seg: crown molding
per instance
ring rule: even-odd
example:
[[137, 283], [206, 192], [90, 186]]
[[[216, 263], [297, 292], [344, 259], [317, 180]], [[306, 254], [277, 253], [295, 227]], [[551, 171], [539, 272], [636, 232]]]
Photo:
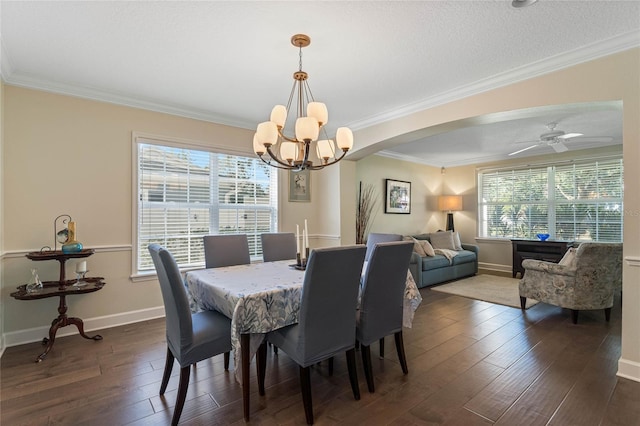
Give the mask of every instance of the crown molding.
[[105, 91], [88, 87], [77, 86], [63, 83], [36, 78], [30, 75], [17, 73], [5, 75], [5, 82], [9, 85], [31, 89], [41, 90], [47, 92], [119, 105], [157, 112], [240, 128], [250, 129], [256, 125], [238, 120], [231, 120], [227, 117], [219, 116], [207, 111], [166, 103], [160, 103], [151, 99], [135, 98], [125, 95]]
[[355, 131], [388, 121], [400, 118], [427, 109], [432, 108], [475, 95], [560, 70], [586, 62], [618, 53], [640, 46], [640, 29], [613, 38], [602, 41], [571, 51], [560, 54], [510, 70], [500, 73], [485, 79], [479, 80], [471, 84], [454, 89], [415, 103], [373, 116], [367, 119], [346, 124]]

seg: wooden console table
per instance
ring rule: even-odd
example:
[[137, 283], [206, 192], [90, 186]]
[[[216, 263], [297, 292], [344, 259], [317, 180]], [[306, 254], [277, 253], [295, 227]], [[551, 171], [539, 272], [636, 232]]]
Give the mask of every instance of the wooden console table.
[[89, 336], [84, 332], [84, 324], [81, 318], [67, 316], [66, 296], [96, 292], [101, 289], [105, 284], [103, 277], [87, 277], [82, 280], [86, 283], [81, 286], [74, 286], [78, 280], [65, 280], [65, 263], [67, 259], [88, 257], [95, 252], [91, 249], [85, 249], [80, 252], [66, 254], [59, 251], [45, 251], [29, 253], [25, 256], [34, 261], [47, 260], [57, 260], [60, 264], [60, 280], [43, 282], [43, 287], [34, 291], [28, 291], [26, 283], [18, 287], [10, 296], [18, 300], [34, 300], [52, 297], [59, 297], [58, 317], [54, 319], [49, 330], [49, 337], [42, 340], [43, 345], [47, 345], [43, 353], [36, 358], [36, 362], [41, 362], [51, 349], [54, 343], [56, 334], [58, 329], [69, 325], [75, 325], [83, 338], [95, 340], [103, 340], [101, 335]]
[[535, 240], [512, 240], [512, 275], [514, 279], [519, 271], [522, 278], [525, 269], [522, 266], [522, 261], [526, 259], [533, 259], [547, 261], [556, 263], [560, 261], [568, 249], [574, 243], [566, 241], [561, 241], [549, 240], [545, 241]]

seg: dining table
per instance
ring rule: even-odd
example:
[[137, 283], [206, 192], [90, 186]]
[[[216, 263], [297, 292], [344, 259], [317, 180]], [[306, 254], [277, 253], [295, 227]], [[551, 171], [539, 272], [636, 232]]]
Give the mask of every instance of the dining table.
[[[185, 275], [185, 284], [189, 298], [190, 307], [193, 312], [201, 310], [216, 310], [231, 319], [231, 335], [236, 379], [241, 383], [243, 394], [243, 408], [245, 420], [249, 421], [250, 395], [250, 364], [253, 356], [264, 341], [266, 333], [298, 322], [304, 272], [294, 264], [295, 260], [285, 260], [270, 262], [259, 262], [248, 264], [188, 271]], [[414, 313], [421, 302], [422, 298], [410, 272], [408, 270], [404, 298], [403, 326], [411, 327]], [[264, 389], [259, 389], [260, 394], [264, 395]], [[363, 271], [367, 270], [364, 264]]]

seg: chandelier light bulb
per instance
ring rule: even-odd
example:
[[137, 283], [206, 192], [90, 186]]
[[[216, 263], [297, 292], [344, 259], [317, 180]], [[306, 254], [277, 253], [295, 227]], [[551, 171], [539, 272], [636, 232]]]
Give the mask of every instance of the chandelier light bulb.
[[278, 128], [284, 128], [287, 116], [287, 108], [283, 105], [276, 105], [272, 110], [270, 117], [270, 121], [275, 123]]
[[297, 144], [292, 142], [282, 142], [280, 149], [280, 156], [289, 163], [292, 164], [296, 158], [297, 150]]
[[253, 139], [253, 146], [254, 152], [259, 156], [263, 156], [266, 151], [265, 146], [259, 142], [258, 138], [257, 133], [255, 133]]
[[263, 122], [258, 125], [256, 134], [257, 136], [258, 142], [266, 147], [273, 145], [278, 141], [278, 131], [277, 127], [275, 123], [270, 121], [266, 121], [268, 122]]
[[295, 128], [295, 132], [296, 138], [300, 141], [313, 141], [318, 139], [319, 133], [320, 128], [317, 121], [314, 117], [299, 117], [296, 121]]
[[341, 127], [337, 129], [336, 136], [336, 141], [339, 148], [346, 152], [346, 151], [350, 150], [353, 146], [353, 133], [349, 128], [345, 127]]
[[328, 121], [328, 112], [327, 108], [325, 104], [320, 102], [310, 102], [307, 106], [307, 117], [314, 117], [317, 121], [320, 126], [326, 125]]
[[319, 158], [324, 160], [325, 163], [329, 158], [333, 158], [335, 155], [335, 146], [333, 140], [318, 140], [316, 146], [316, 153]]

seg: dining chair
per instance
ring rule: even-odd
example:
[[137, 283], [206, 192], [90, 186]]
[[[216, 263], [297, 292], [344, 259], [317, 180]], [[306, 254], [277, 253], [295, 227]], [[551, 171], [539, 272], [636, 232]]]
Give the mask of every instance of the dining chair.
[[229, 354], [231, 350], [231, 320], [225, 316], [215, 311], [203, 311], [193, 314], [190, 309], [185, 287], [177, 264], [169, 251], [157, 244], [152, 244], [148, 246], [157, 274], [165, 307], [167, 352], [164, 372], [160, 388], [159, 395], [164, 394], [169, 381], [175, 359], [180, 366], [180, 376], [177, 397], [171, 424], [177, 425], [185, 402], [189, 381], [191, 366], [198, 362], [220, 354], [224, 352], [224, 368], [228, 371], [229, 363]]
[[294, 233], [262, 233], [261, 238], [263, 257], [263, 262], [268, 262], [281, 260], [296, 259], [296, 242]]
[[399, 234], [379, 233], [370, 233], [367, 237], [366, 245], [367, 249], [365, 257], [365, 261], [369, 260], [376, 244], [386, 242], [399, 241], [403, 241], [403, 236]]
[[404, 374], [408, 373], [407, 364], [404, 349], [402, 332], [403, 320], [403, 303], [408, 269], [413, 249], [413, 242], [401, 241], [380, 243], [374, 246], [371, 256], [367, 264], [362, 283], [361, 298], [357, 319], [356, 337], [359, 343], [368, 389], [371, 394], [375, 391], [371, 359], [370, 345], [377, 340], [383, 342], [384, 337], [393, 334], [400, 364]]
[[355, 346], [356, 310], [360, 279], [366, 248], [361, 245], [313, 249], [310, 253], [304, 277], [298, 323], [268, 333], [266, 338], [299, 365], [301, 391], [307, 424], [313, 424], [313, 414], [310, 378], [310, 366], [345, 351], [352, 392], [356, 400], [360, 399], [355, 356]]
[[208, 235], [203, 237], [204, 241], [205, 268], [213, 268], [237, 265], [250, 264], [250, 255], [247, 234], [222, 234], [220, 235]]

